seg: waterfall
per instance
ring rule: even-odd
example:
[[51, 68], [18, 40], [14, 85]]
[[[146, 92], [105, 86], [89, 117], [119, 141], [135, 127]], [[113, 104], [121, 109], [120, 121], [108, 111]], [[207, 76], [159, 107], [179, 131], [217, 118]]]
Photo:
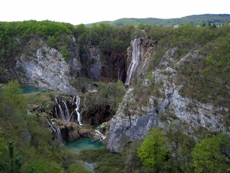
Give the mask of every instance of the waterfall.
[[[56, 117], [57, 118], [58, 118], [65, 122], [70, 122], [71, 116], [69, 113], [69, 110], [67, 105], [65, 101], [65, 100], [62, 99], [61, 101], [59, 99], [55, 98], [55, 102], [57, 106], [54, 108], [54, 114]], [[61, 102], [63, 103], [61, 105], [60, 101]]]
[[[60, 102], [60, 99], [55, 98], [55, 102], [57, 106], [56, 106], [54, 110], [54, 114], [56, 115], [56, 118], [58, 118], [65, 122], [70, 122], [72, 116], [74, 112], [74, 110], [70, 115], [69, 110], [66, 102], [63, 98]], [[79, 125], [82, 125], [81, 120], [80, 114], [78, 110], [79, 110], [80, 104], [80, 97], [78, 96], [74, 96], [72, 102], [73, 100], [73, 104], [74, 102], [76, 106], [75, 110], [77, 115], [77, 118]], [[62, 102], [62, 104], [59, 103]]]
[[75, 112], [76, 110], [77, 116], [77, 117], [79, 125], [82, 125], [81, 120], [80, 113], [78, 112], [80, 104], [80, 97], [78, 96], [77, 95], [75, 103], [76, 107]]
[[76, 99], [75, 103], [76, 107], [77, 111], [78, 111], [80, 104], [80, 97], [78, 96], [75, 97]]
[[62, 135], [60, 129], [61, 128], [57, 128], [56, 133], [57, 139], [61, 144], [63, 140], [62, 138]]
[[59, 118], [63, 121], [65, 121], [65, 117], [62, 109], [60, 105], [61, 104], [58, 104], [59, 116]]
[[60, 129], [61, 128], [57, 128], [55, 127], [56, 123], [51, 120], [50, 119], [51, 123], [50, 124], [49, 120], [47, 120], [48, 125], [50, 126], [55, 135], [57, 140], [61, 143], [63, 142], [62, 135]]
[[80, 114], [76, 109], [78, 120], [79, 125], [82, 125], [81, 120]]
[[72, 101], [72, 103], [75, 103], [76, 96], [73, 96]]
[[68, 108], [66, 103], [63, 99], [62, 101], [64, 105], [64, 112], [65, 114], [64, 115], [66, 116], [64, 117], [66, 122], [70, 122], [70, 117]]
[[139, 44], [138, 39], [134, 39], [132, 43], [132, 60], [130, 64], [127, 72], [127, 76], [125, 84], [126, 86], [130, 85], [130, 83], [132, 76], [135, 71], [137, 66], [138, 66], [139, 61], [140, 51], [138, 45]]
[[95, 131], [99, 136], [100, 134], [101, 139], [103, 139], [103, 141], [106, 137], [106, 136], [102, 134], [99, 130], [96, 129]]
[[56, 130], [54, 126], [53, 127], [53, 123], [52, 125], [47, 119], [48, 126], [49, 125], [55, 134], [56, 134]]

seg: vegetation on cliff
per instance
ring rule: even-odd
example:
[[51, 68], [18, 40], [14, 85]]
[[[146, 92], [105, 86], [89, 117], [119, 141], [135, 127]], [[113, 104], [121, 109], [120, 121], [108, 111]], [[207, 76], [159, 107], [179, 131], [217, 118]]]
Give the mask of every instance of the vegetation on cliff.
[[[199, 136], [192, 137], [178, 128], [171, 128], [172, 124], [163, 131], [155, 128], [149, 133], [144, 141], [136, 141], [127, 145], [121, 152], [116, 154], [108, 152], [105, 147], [98, 150], [83, 151], [78, 155], [74, 155], [64, 150], [47, 130], [45, 120], [40, 116], [32, 114], [27, 114], [27, 108], [28, 102], [42, 105], [51, 104], [46, 100], [22, 96], [18, 81], [12, 81], [5, 87], [0, 89], [0, 172], [8, 172], [12, 169], [22, 172], [72, 172], [77, 171], [88, 172], [75, 160], [79, 159], [96, 163], [95, 172], [198, 172], [230, 172], [229, 163], [229, 138], [223, 134], [216, 134], [201, 130]], [[113, 51], [124, 52], [135, 35], [151, 37], [158, 41], [156, 50], [148, 70], [150, 74], [159, 63], [166, 50], [175, 47], [179, 48], [176, 54], [177, 62], [191, 51], [198, 50], [202, 57], [185, 63], [177, 69], [180, 76], [176, 84], [185, 86], [179, 91], [182, 96], [194, 99], [204, 103], [211, 103], [217, 106], [229, 107], [230, 101], [230, 95], [229, 91], [230, 85], [230, 46], [230, 25], [225, 25], [218, 28], [213, 25], [209, 25], [197, 27], [193, 25], [181, 25], [177, 28], [160, 26], [140, 25], [136, 28], [130, 25], [115, 27], [104, 23], [87, 28], [83, 25], [73, 26], [69, 24], [46, 21], [39, 22], [35, 21], [27, 21], [23, 22], [0, 22], [0, 62], [2, 66], [9, 65], [19, 53], [29, 53], [31, 48], [39, 47], [39, 39], [60, 51], [67, 61], [74, 53], [71, 36], [72, 35], [77, 39], [73, 42], [78, 45], [80, 50], [80, 59], [84, 62], [84, 55], [91, 46], [97, 45], [104, 56], [109, 56]], [[87, 93], [87, 85], [91, 82], [87, 82], [84, 75], [78, 85], [79, 91], [88, 96], [86, 103], [94, 106], [98, 104], [109, 104], [116, 109], [126, 91], [121, 81], [114, 83], [99, 83], [97, 94]], [[151, 94], [158, 97], [163, 97], [159, 90], [160, 85], [152, 84], [146, 89], [142, 84], [144, 78], [149, 79], [151, 75], [146, 75], [135, 86], [134, 98], [147, 98]], [[138, 106], [145, 105], [139, 99]], [[224, 125], [229, 126], [229, 121], [224, 121]], [[14, 162], [10, 163], [12, 156]], [[0, 75], [5, 75], [1, 70]], [[225, 119], [230, 119], [228, 114]], [[169, 71], [166, 75], [172, 75]], [[35, 38], [35, 42], [30, 40]], [[137, 106], [132, 104], [132, 108]]]
[[[141, 29], [143, 29], [152, 37], [158, 40], [158, 46], [155, 54], [153, 58], [152, 58], [150, 70], [153, 70], [160, 62], [162, 57], [167, 50], [174, 47], [178, 47], [177, 56], [177, 62], [188, 53], [193, 50], [198, 50], [202, 57], [198, 59], [194, 59], [186, 63], [178, 68], [182, 80], [178, 79], [178, 84], [183, 84], [184, 88], [180, 91], [182, 95], [187, 97], [196, 99], [202, 102], [210, 102], [216, 105], [226, 106], [230, 104], [228, 99], [230, 96], [228, 90], [230, 83], [230, 73], [229, 66], [230, 62], [229, 47], [229, 39], [230, 26], [228, 25], [218, 28], [211, 26], [196, 27], [192, 25], [183, 25], [178, 28], [174, 29], [169, 27], [160, 27], [141, 26]], [[176, 64], [171, 64], [172, 66]]]
[[[31, 21], [15, 22], [0, 22], [0, 45], [1, 49], [0, 54], [0, 62], [12, 58], [20, 53], [25, 53], [28, 46], [28, 42], [31, 42], [31, 39], [43, 39], [44, 43], [43, 44], [47, 43], [51, 47], [56, 49], [63, 53], [64, 57], [71, 56], [73, 53], [71, 49], [71, 39], [68, 37], [71, 35], [77, 38], [77, 44], [79, 44], [81, 51], [86, 51], [85, 49], [93, 45], [99, 45], [102, 52], [106, 54], [110, 53], [113, 51], [125, 51], [134, 35], [135, 28], [131, 26], [113, 27], [108, 24], [102, 23], [98, 25], [94, 25], [90, 28], [85, 27], [83, 24], [75, 27], [71, 24], [48, 21], [39, 21], [29, 20]], [[38, 41], [33, 47], [33, 49], [37, 47]]]

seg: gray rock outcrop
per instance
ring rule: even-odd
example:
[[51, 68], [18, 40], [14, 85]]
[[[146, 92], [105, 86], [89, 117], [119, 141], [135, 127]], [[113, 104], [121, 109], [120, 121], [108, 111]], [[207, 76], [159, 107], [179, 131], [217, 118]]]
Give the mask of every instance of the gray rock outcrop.
[[[141, 86], [143, 88], [134, 89], [130, 88], [127, 92], [114, 117], [112, 118], [110, 123], [109, 138], [107, 147], [112, 152], [118, 152], [128, 143], [140, 139], [144, 139], [149, 130], [154, 126], [157, 126], [163, 129], [167, 127], [170, 123], [177, 122], [182, 127], [185, 123], [187, 128], [187, 133], [191, 134], [195, 133], [196, 129], [202, 128], [212, 132], [224, 132], [230, 135], [230, 129], [226, 122], [229, 122], [227, 115], [229, 109], [221, 106], [216, 106], [210, 103], [202, 103], [192, 98], [182, 97], [180, 91], [184, 86], [178, 84], [179, 73], [177, 71], [180, 67], [184, 65], [183, 63], [191, 61], [193, 59], [199, 59], [201, 56], [197, 50], [190, 52], [177, 62], [177, 48], [175, 47], [167, 51], [156, 68], [152, 73], [151, 79], [144, 80]], [[148, 89], [150, 95], [143, 95], [143, 92], [140, 92], [142, 97], [138, 97], [135, 93], [139, 90], [144, 90]], [[158, 92], [153, 92], [154, 89]]]
[[52, 90], [56, 90], [61, 92], [70, 94], [75, 95], [77, 94], [77, 90], [70, 84], [71, 78], [69, 75], [70, 71], [69, 66], [65, 61], [62, 56], [56, 49], [48, 47], [49, 46], [45, 45], [38, 49], [37, 50], [35, 56], [30, 56], [23, 54], [16, 58], [16, 67], [15, 67], [17, 75], [21, 83], [32, 85], [40, 87], [48, 88]]

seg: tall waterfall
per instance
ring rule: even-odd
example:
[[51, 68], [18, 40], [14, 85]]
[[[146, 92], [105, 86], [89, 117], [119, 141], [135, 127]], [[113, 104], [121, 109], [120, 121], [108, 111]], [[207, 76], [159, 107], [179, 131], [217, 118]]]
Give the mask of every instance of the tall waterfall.
[[78, 112], [80, 104], [80, 97], [78, 96], [75, 97], [76, 101], [75, 100], [76, 109], [75, 110], [77, 114], [77, 118], [79, 125], [82, 125], [81, 121], [81, 117], [79, 112]]
[[140, 54], [139, 43], [137, 38], [136, 37], [133, 41], [131, 47], [132, 45], [132, 60], [130, 64], [127, 72], [127, 76], [125, 84], [126, 86], [130, 85], [130, 83], [132, 76], [135, 71], [137, 66], [138, 66]]

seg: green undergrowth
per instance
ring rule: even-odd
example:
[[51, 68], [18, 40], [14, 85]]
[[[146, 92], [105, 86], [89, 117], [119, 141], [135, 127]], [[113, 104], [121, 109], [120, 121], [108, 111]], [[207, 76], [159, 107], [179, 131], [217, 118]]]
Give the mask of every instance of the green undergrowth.
[[77, 157], [81, 160], [88, 161], [86, 162], [92, 163], [96, 163], [95, 172], [105, 173], [109, 172], [113, 173], [118, 172], [122, 172], [122, 171], [124, 168], [124, 162], [120, 159], [122, 159], [122, 155], [118, 153], [111, 153], [105, 148], [107, 147], [103, 147], [98, 149], [87, 150], [81, 151], [79, 155]]
[[[16, 81], [10, 81], [4, 88], [0, 88], [0, 137], [4, 142], [0, 144], [0, 155], [3, 153], [9, 153], [8, 149], [11, 144], [11, 151], [12, 151], [10, 155], [6, 154], [4, 156], [1, 156], [0, 163], [0, 172], [22, 172], [22, 173], [26, 172], [47, 173], [65, 172], [71, 164], [77, 163], [73, 154], [62, 148], [59, 143], [53, 138], [53, 134], [48, 130], [46, 122], [40, 115], [41, 111], [37, 114], [27, 114], [28, 107], [26, 106], [29, 104], [43, 105], [43, 102], [47, 102], [50, 97], [50, 93], [37, 94], [27, 95], [23, 95], [18, 82]], [[9, 161], [12, 160], [12, 163]]]
[[98, 82], [96, 83], [97, 87], [94, 89], [98, 90], [94, 93], [86, 92], [85, 95], [87, 97], [86, 104], [91, 106], [92, 107], [102, 105], [109, 105], [114, 109], [116, 110], [118, 108], [119, 104], [122, 100], [126, 90], [125, 89], [124, 84], [120, 81], [115, 82], [117, 83], [113, 82], [108, 83]]

